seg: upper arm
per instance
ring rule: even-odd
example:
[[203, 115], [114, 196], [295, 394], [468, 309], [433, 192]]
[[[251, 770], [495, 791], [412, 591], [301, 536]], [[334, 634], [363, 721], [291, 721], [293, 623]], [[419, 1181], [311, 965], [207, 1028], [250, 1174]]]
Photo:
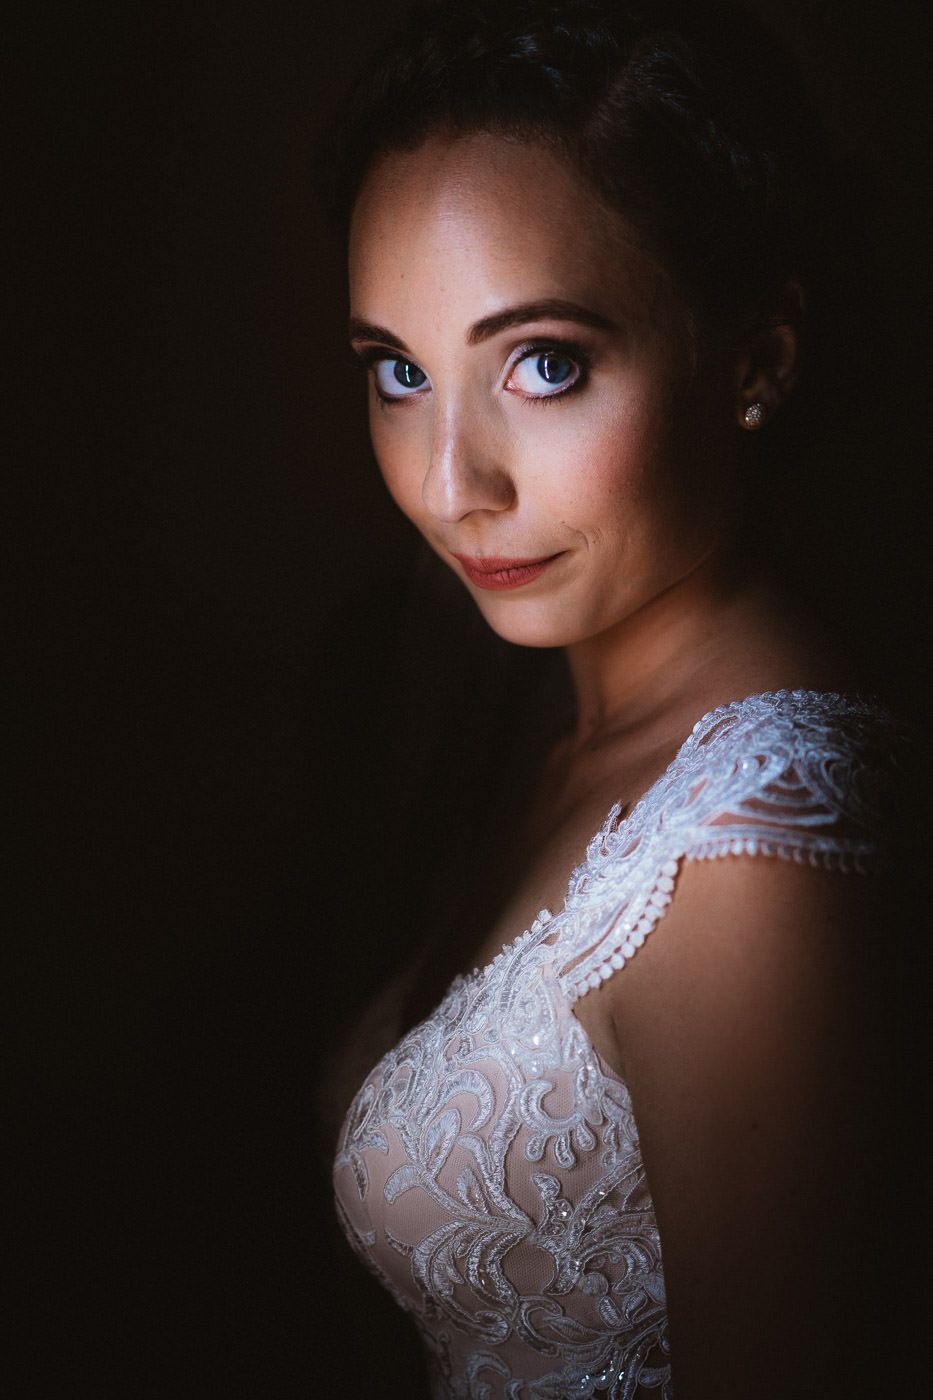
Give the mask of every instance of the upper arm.
[[876, 1032], [891, 1009], [878, 1001], [875, 972], [885, 890], [879, 877], [847, 875], [785, 861], [744, 857], [684, 863], [662, 927], [598, 996], [607, 998], [620, 1044], [662, 1243], [676, 1400], [784, 1400], [809, 1395], [855, 1396], [882, 1338], [872, 1333], [871, 1279], [877, 1277], [878, 1220], [885, 1192], [876, 1126], [886, 1075]]

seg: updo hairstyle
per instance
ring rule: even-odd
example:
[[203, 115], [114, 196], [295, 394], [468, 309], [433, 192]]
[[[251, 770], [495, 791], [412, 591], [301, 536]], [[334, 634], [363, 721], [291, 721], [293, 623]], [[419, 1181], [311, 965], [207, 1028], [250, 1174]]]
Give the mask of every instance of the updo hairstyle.
[[514, 139], [545, 142], [570, 161], [605, 204], [626, 216], [648, 253], [670, 275], [686, 307], [695, 368], [769, 320], [784, 281], [795, 278], [805, 290], [805, 321], [800, 328], [803, 371], [795, 390], [759, 438], [765, 455], [787, 462], [863, 401], [873, 373], [872, 276], [864, 229], [873, 194], [865, 170], [834, 155], [792, 63], [765, 28], [751, 14], [722, 3], [602, 0], [477, 0], [453, 4], [430, 0], [416, 5], [361, 73], [319, 141], [315, 163], [317, 194], [332, 228], [345, 239], [359, 186], [377, 155], [415, 149], [432, 134], [500, 133]]

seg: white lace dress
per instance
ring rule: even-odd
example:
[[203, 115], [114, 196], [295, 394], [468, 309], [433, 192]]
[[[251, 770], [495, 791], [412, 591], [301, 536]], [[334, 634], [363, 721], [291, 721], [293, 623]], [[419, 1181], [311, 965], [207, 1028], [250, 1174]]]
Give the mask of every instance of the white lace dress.
[[571, 878], [564, 906], [556, 915], [546, 910], [487, 967], [454, 979], [440, 1006], [377, 1063], [353, 1101], [341, 1133], [334, 1174], [338, 1213], [352, 1245], [417, 1324], [428, 1347], [435, 1400], [564, 1400], [564, 1396], [671, 1397], [661, 1246], [627, 1085], [600, 1060], [574, 1012], [574, 1001], [621, 970], [665, 916], [683, 860], [759, 854], [857, 872], [885, 857], [879, 822], [897, 782], [895, 726], [880, 706], [848, 695], [795, 690], [762, 693], [721, 707], [699, 720], [669, 767], [623, 821], [615, 805]]

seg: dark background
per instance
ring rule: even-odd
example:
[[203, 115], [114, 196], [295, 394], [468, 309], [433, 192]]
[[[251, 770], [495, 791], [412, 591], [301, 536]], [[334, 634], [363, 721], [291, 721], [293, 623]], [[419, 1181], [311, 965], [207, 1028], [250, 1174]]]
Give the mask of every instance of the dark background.
[[[9, 1194], [18, 1396], [109, 1397], [388, 1395], [381, 1358], [408, 1356], [407, 1326], [364, 1283], [357, 1294], [332, 1256], [327, 1164], [314, 1126], [319, 1064], [335, 1029], [424, 917], [418, 869], [450, 859], [439, 819], [458, 754], [426, 720], [448, 696], [482, 708], [496, 687], [476, 678], [421, 607], [414, 538], [383, 493], [368, 451], [360, 385], [343, 363], [343, 261], [318, 228], [307, 169], [312, 135], [346, 78], [392, 18], [392, 6], [354, 0], [315, 14], [308, 4], [34, 7], [12, 39], [20, 72], [10, 128], [16, 189], [12, 275], [21, 310], [14, 324], [13, 400], [23, 430], [12, 455], [9, 559], [17, 568], [24, 608], [6, 649], [23, 681], [10, 732], [16, 792], [14, 866], [23, 877], [7, 930], [15, 958], [9, 1088], [17, 1134]], [[915, 584], [898, 602], [903, 691], [914, 687], [930, 629], [919, 425], [929, 396], [918, 369], [929, 240], [919, 218], [929, 129], [919, 109], [928, 80], [918, 4], [755, 3], [798, 56], [814, 97], [845, 150], [862, 154], [881, 182], [874, 234], [894, 312], [895, 408], [877, 479], [899, 504], [875, 553], [853, 557], [853, 568], [880, 577], [897, 555]]]

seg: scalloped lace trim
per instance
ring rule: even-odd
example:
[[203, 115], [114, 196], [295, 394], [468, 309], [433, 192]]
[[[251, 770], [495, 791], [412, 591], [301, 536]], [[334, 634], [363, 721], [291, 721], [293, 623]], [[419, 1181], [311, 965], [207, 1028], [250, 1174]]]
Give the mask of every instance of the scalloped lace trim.
[[378, 1062], [358, 1092], [345, 1119], [334, 1170], [339, 1215], [354, 1249], [417, 1324], [432, 1358], [436, 1400], [563, 1400], [570, 1395], [630, 1400], [650, 1386], [662, 1400], [672, 1400], [661, 1245], [627, 1086], [603, 1066], [570, 1004], [624, 965], [664, 915], [672, 899], [682, 860], [758, 854], [845, 870], [865, 869], [882, 855], [873, 820], [887, 807], [865, 747], [886, 713], [861, 699], [801, 691], [766, 692], [720, 708], [699, 720], [665, 774], [617, 826], [621, 807], [616, 803], [571, 878], [564, 906], [556, 916], [546, 909], [484, 968], [454, 980], [440, 1006]]
[[[637, 913], [632, 912], [617, 925], [615, 934], [600, 948], [606, 959], [584, 977], [570, 983], [564, 988], [570, 1000], [575, 1001], [590, 990], [596, 989], [636, 953], [664, 913], [671, 901], [680, 861], [666, 861], [643, 908]], [[756, 838], [725, 838], [710, 840], [684, 852], [681, 859], [712, 859], [741, 854], [760, 855], [843, 872], [865, 873], [883, 863], [880, 854], [876, 852], [808, 848], [804, 845], [760, 840]]]
[[872, 765], [861, 756], [865, 745], [880, 725], [893, 725], [891, 714], [870, 700], [828, 692], [787, 690], [761, 693], [717, 708], [699, 719], [669, 768], [616, 828], [617, 803], [572, 876], [565, 907], [555, 921], [554, 946], [563, 989], [572, 1001], [598, 987], [631, 958], [670, 906], [681, 861], [743, 854], [772, 856], [833, 870], [863, 872], [885, 864], [886, 852], [870, 827], [885, 804], [872, 790]]

